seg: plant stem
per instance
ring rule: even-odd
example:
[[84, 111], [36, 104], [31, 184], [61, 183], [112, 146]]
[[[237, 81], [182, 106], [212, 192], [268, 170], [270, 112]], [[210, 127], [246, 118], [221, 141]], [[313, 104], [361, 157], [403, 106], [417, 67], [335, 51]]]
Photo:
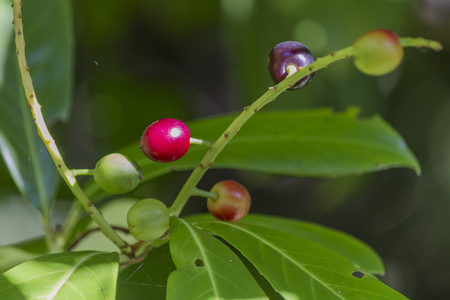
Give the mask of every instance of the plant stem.
[[209, 198], [215, 200], [216, 200], [218, 196], [217, 193], [215, 193], [203, 190], [196, 188], [194, 188], [193, 191], [192, 196], [197, 196], [205, 198]]
[[199, 139], [193, 138], [191, 136], [190, 140], [190, 144], [191, 144], [201, 145], [209, 148], [214, 144], [211, 142]]
[[302, 78], [318, 70], [326, 67], [331, 63], [351, 56], [353, 51], [351, 46], [319, 59], [306, 67], [302, 68], [275, 86], [269, 88], [267, 92], [249, 106], [245, 107], [243, 111], [229, 126], [208, 151], [198, 166], [194, 170], [179, 193], [173, 204], [170, 208], [170, 213], [175, 216], [178, 216], [191, 195], [193, 195], [198, 183], [207, 170], [212, 166], [216, 158], [223, 149], [228, 143], [239, 131], [244, 124], [263, 107], [274, 100], [284, 91]]
[[419, 37], [420, 38], [402, 37], [398, 37], [399, 41], [402, 47], [414, 47], [419, 48], [423, 47], [432, 49], [436, 51], [440, 51], [443, 49], [442, 44], [436, 41], [424, 39]]
[[20, 71], [26, 97], [33, 116], [34, 121], [36, 125], [38, 133], [46, 146], [56, 166], [58, 171], [75, 196], [80, 202], [90, 216], [108, 238], [121, 249], [122, 253], [126, 254], [131, 253], [132, 249], [111, 227], [106, 221], [98, 210], [86, 196], [76, 180], [75, 176], [67, 166], [62, 158], [54, 140], [49, 132], [42, 114], [33, 85], [29, 67], [28, 67], [25, 54], [25, 42], [24, 38], [21, 8], [22, 4], [20, 0], [13, 0], [13, 11], [15, 35], [16, 51]]
[[[228, 143], [239, 131], [244, 124], [254, 115], [267, 104], [273, 101], [284, 91], [288, 88], [294, 85], [297, 81], [306, 76], [321, 69], [326, 68], [330, 64], [345, 58], [350, 58], [353, 54], [353, 46], [348, 47], [330, 54], [317, 60], [308, 66], [301, 68], [296, 72], [291, 72], [287, 78], [278, 84], [269, 88], [267, 92], [250, 105], [244, 108], [243, 112], [234, 120], [207, 152], [197, 167], [193, 171], [183, 187], [180, 191], [171, 207], [168, 209], [173, 216], [179, 216], [182, 209], [189, 199], [194, 193], [197, 185], [204, 174], [213, 164], [216, 158], [223, 149]], [[428, 47], [438, 51], [442, 49], [440, 43], [420, 38], [399, 38], [400, 42], [403, 47]]]
[[77, 176], [92, 175], [94, 174], [94, 169], [72, 169], [72, 172], [73, 176]]

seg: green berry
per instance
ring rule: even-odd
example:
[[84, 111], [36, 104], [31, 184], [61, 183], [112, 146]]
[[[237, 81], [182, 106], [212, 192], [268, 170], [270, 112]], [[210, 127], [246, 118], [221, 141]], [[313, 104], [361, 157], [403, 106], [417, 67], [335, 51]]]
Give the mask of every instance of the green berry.
[[137, 187], [143, 177], [142, 170], [136, 162], [122, 154], [114, 153], [104, 157], [98, 161], [94, 170], [94, 181], [104, 190], [113, 194], [120, 194], [128, 192]]
[[372, 30], [366, 33], [357, 39], [353, 45], [354, 53], [353, 57], [356, 68], [365, 74], [373, 76], [379, 76], [387, 74], [391, 72], [397, 68], [403, 59], [403, 49], [396, 35], [389, 30], [381, 29], [375, 29], [377, 30]]
[[135, 203], [128, 212], [127, 217], [128, 228], [133, 236], [139, 240], [148, 241], [158, 239], [165, 234], [169, 227], [170, 219], [166, 205], [157, 199], [150, 198], [146, 198]]

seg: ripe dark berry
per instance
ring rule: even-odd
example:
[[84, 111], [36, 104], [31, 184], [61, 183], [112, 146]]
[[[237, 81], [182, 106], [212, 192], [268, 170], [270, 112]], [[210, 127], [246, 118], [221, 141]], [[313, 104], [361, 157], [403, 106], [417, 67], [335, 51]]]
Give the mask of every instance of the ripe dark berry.
[[150, 198], [146, 198], [135, 203], [128, 212], [127, 217], [128, 228], [133, 236], [139, 240], [148, 241], [158, 239], [165, 234], [169, 227], [170, 219], [166, 205], [157, 199]]
[[226, 221], [238, 221], [247, 215], [251, 204], [251, 197], [247, 190], [240, 184], [231, 180], [227, 180], [216, 183], [212, 188], [210, 192], [218, 194], [216, 199], [207, 198], [207, 207], [209, 211], [215, 218]]
[[139, 184], [143, 177], [142, 171], [139, 165], [133, 160], [121, 154], [113, 153], [104, 157], [98, 161], [95, 167], [93, 176], [95, 181], [101, 188], [110, 193], [117, 194], [125, 193], [131, 191]]
[[[268, 59], [268, 67], [269, 73], [273, 81], [277, 84], [286, 78], [290, 74], [294, 73], [299, 67], [304, 67], [314, 62], [313, 56], [306, 46], [300, 43], [293, 41], [286, 41], [275, 46], [270, 53]], [[291, 87], [287, 90], [294, 90], [303, 88], [311, 81], [315, 74], [313, 73], [304, 77], [298, 81]]]
[[171, 162], [179, 159], [188, 151], [190, 144], [190, 133], [188, 127], [182, 122], [178, 120], [166, 118], [167, 119], [161, 119], [148, 126], [143, 133], [140, 140], [140, 148], [145, 155], [150, 159], [157, 162]]
[[375, 29], [364, 34], [355, 41], [353, 45], [353, 49], [354, 53], [353, 57], [356, 68], [367, 75], [378, 76], [388, 74], [397, 68], [403, 59], [403, 49], [396, 35], [389, 30], [381, 29]]

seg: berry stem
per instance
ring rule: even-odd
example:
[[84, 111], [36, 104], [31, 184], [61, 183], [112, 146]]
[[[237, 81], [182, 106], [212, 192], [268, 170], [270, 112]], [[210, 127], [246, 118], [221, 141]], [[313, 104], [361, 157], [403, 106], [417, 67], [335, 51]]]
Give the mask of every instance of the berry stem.
[[46, 146], [60, 174], [72, 192], [94, 221], [103, 232], [114, 244], [121, 249], [122, 253], [129, 254], [133, 250], [112, 228], [106, 221], [97, 209], [87, 197], [79, 185], [73, 173], [66, 165], [47, 127], [41, 111], [41, 106], [38, 101], [33, 85], [25, 54], [25, 41], [23, 31], [22, 15], [21, 8], [22, 4], [20, 0], [13, 0], [13, 14], [15, 35], [16, 51], [20, 73], [26, 97], [36, 125], [38, 133]]
[[[326, 67], [330, 64], [346, 58], [350, 58], [353, 54], [353, 45], [345, 48], [318, 59], [309, 65], [302, 68], [291, 74], [278, 84], [268, 89], [263, 95], [250, 105], [244, 108], [243, 112], [235, 119], [218, 139], [208, 150], [198, 166], [194, 169], [190, 176], [180, 191], [171, 207], [169, 209], [169, 213], [174, 216], [178, 216], [190, 197], [194, 194], [196, 187], [204, 174], [213, 164], [216, 158], [223, 149], [228, 143], [239, 131], [244, 124], [254, 115], [267, 104], [273, 101], [284, 91], [290, 87], [302, 78], [310, 74]], [[428, 47], [437, 51], [443, 49], [438, 42], [427, 40], [420, 38], [400, 38], [401, 45], [404, 47]]]
[[298, 68], [294, 65], [288, 65], [286, 69], [287, 77], [288, 77], [292, 75], [297, 72]]
[[94, 169], [73, 169], [71, 170], [73, 175], [74, 176], [78, 176], [93, 175], [94, 173]]
[[399, 41], [402, 47], [414, 47], [419, 48], [423, 47], [432, 49], [435, 51], [441, 51], [443, 48], [442, 44], [436, 41], [424, 39], [420, 37], [419, 38], [405, 37], [398, 37]]
[[190, 144], [193, 144], [205, 146], [205, 147], [210, 148], [212, 147], [213, 143], [208, 141], [203, 140], [194, 138], [191, 137], [190, 140]]
[[216, 200], [218, 197], [217, 193], [215, 193], [203, 190], [196, 188], [194, 188], [192, 196], [197, 196], [205, 198], [209, 198], [213, 200]]

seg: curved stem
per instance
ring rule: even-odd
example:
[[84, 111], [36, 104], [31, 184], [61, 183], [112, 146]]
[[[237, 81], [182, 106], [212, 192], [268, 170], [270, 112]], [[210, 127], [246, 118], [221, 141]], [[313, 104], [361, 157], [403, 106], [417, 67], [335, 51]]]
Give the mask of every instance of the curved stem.
[[414, 47], [419, 48], [423, 47], [432, 49], [435, 51], [440, 51], [443, 49], [442, 44], [436, 41], [424, 39], [419, 37], [420, 38], [402, 37], [398, 37], [399, 41], [403, 48], [404, 47]]
[[[213, 164], [216, 158], [223, 149], [228, 143], [239, 131], [244, 124], [255, 114], [262, 108], [269, 103], [273, 101], [284, 91], [302, 78], [310, 74], [326, 67], [330, 64], [345, 58], [350, 58], [353, 54], [353, 46], [348, 47], [330, 54], [317, 60], [308, 66], [301, 68], [296, 72], [291, 72], [287, 78], [278, 84], [272, 87], [258, 99], [250, 105], [244, 108], [243, 112], [239, 115], [223, 133], [207, 152], [198, 166], [193, 171], [191, 175], [183, 186], [173, 204], [170, 208], [170, 213], [175, 216], [178, 216], [189, 198], [193, 195], [197, 185], [204, 174]], [[403, 47], [427, 47], [438, 51], [443, 48], [439, 42], [427, 40], [420, 38], [398, 38]]]
[[30, 107], [38, 133], [46, 146], [60, 174], [75, 196], [80, 202], [90, 216], [108, 238], [121, 249], [122, 253], [131, 253], [132, 249], [111, 227], [106, 221], [97, 209], [86, 196], [77, 181], [73, 173], [66, 165], [58, 149], [54, 140], [49, 132], [41, 111], [41, 106], [38, 101], [33, 85], [29, 68], [27, 64], [25, 53], [25, 42], [24, 38], [21, 8], [22, 4], [20, 0], [14, 0], [13, 7], [16, 50], [21, 77], [29, 107]]
[[353, 47], [351, 46], [319, 59], [306, 67], [302, 68], [275, 86], [271, 88], [258, 99], [250, 105], [244, 108], [242, 113], [234, 120], [218, 139], [208, 151], [198, 166], [194, 170], [179, 193], [173, 204], [170, 208], [170, 213], [175, 216], [178, 216], [191, 195], [193, 195], [198, 183], [207, 170], [212, 166], [216, 158], [223, 149], [228, 143], [239, 131], [244, 124], [263, 107], [277, 98], [281, 93], [305, 76], [326, 67], [331, 63], [352, 56], [353, 52]]
[[[100, 228], [96, 227], [86, 231], [77, 238], [69, 245], [65, 251], [70, 251], [76, 246], [80, 243], [80, 241], [86, 237], [90, 234], [97, 231], [100, 231]], [[117, 226], [111, 226], [114, 230], [121, 231], [127, 234], [129, 234], [130, 233], [128, 229], [128, 228], [121, 227]]]

